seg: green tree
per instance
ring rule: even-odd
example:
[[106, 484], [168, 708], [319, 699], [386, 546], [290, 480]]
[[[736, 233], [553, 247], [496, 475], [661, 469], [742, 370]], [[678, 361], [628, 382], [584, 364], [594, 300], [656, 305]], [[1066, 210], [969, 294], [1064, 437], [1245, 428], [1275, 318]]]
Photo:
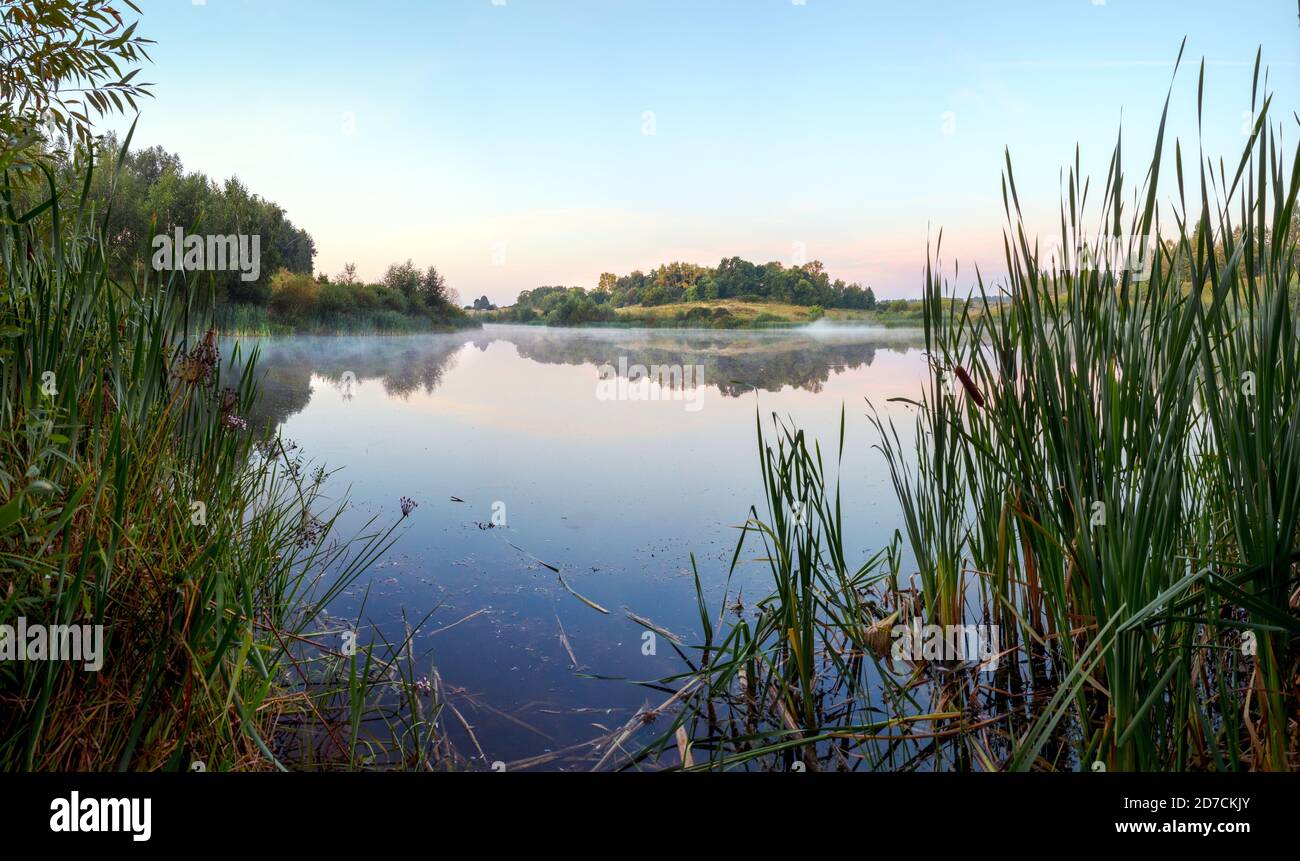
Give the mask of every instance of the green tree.
[[408, 299], [414, 298], [420, 291], [423, 277], [415, 267], [409, 258], [405, 263], [390, 264], [381, 282], [389, 289], [400, 293]]
[[431, 264], [421, 278], [419, 291], [423, 300], [428, 307], [435, 308], [446, 305], [455, 306], [459, 305], [459, 294], [447, 284], [446, 278]]

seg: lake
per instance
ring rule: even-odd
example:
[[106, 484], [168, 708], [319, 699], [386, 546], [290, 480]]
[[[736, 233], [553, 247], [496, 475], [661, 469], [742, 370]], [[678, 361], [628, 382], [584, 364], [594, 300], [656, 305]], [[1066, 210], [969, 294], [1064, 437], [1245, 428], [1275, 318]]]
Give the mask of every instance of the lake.
[[[761, 331], [566, 329], [492, 325], [468, 332], [437, 335], [241, 338], [241, 350], [260, 348], [261, 401], [250, 422], [278, 425], [314, 465], [336, 471], [326, 485], [335, 501], [348, 497], [340, 532], [350, 536], [374, 516], [384, 525], [399, 518], [401, 497], [416, 501], [393, 548], [329, 609], [335, 620], [360, 620], [362, 644], [379, 632], [392, 643], [403, 639], [405, 620], [420, 625], [413, 642], [420, 667], [436, 667], [452, 703], [472, 727], [473, 739], [454, 719], [447, 722], [460, 753], [508, 764], [567, 749], [625, 722], [638, 708], [665, 695], [642, 684], [679, 672], [685, 666], [667, 638], [656, 637], [653, 652], [628, 610], [693, 643], [700, 626], [691, 556], [695, 561], [712, 613], [738, 599], [747, 612], [769, 589], [763, 566], [743, 563], [723, 596], [740, 526], [762, 498], [755, 419], [769, 429], [775, 413], [817, 438], [833, 472], [842, 408], [846, 414], [842, 476], [848, 550], [860, 553], [859, 562], [889, 542], [900, 521], [889, 476], [868, 421], [868, 401], [896, 421], [906, 449], [912, 438], [912, 408], [888, 399], [918, 396], [925, 371], [921, 331], [823, 326]], [[638, 366], [674, 369], [651, 381], [638, 379]], [[569, 588], [609, 611], [603, 615], [572, 594], [549, 566], [558, 568]], [[565, 755], [556, 755], [544, 767], [565, 768]], [[741, 560], [759, 555], [749, 545]]]

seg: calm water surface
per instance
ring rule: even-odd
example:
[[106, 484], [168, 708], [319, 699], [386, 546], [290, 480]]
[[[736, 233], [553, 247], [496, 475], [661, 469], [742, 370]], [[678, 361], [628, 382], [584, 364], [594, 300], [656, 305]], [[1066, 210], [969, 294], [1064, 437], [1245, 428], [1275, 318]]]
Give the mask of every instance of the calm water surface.
[[[261, 350], [261, 413], [250, 418], [275, 424], [315, 463], [339, 470], [326, 485], [334, 497], [349, 496], [341, 533], [349, 536], [376, 515], [383, 524], [400, 517], [399, 497], [418, 501], [393, 548], [330, 609], [335, 618], [356, 619], [367, 590], [361, 642], [376, 625], [392, 643], [404, 637], [403, 618], [426, 621], [413, 642], [422, 668], [435, 665], [490, 760], [510, 762], [585, 741], [625, 722], [640, 705], [660, 703], [664, 695], [635, 683], [681, 671], [681, 660], [661, 637], [655, 655], [643, 655], [643, 629], [624, 615], [628, 609], [694, 643], [700, 625], [690, 564], [693, 553], [715, 615], [748, 506], [762, 503], [755, 418], [787, 417], [819, 440], [833, 461], [842, 407], [848, 410], [842, 484], [848, 547], [864, 558], [887, 543], [900, 522], [889, 478], [866, 416], [869, 402], [894, 418], [906, 446], [912, 434], [911, 411], [888, 398], [917, 396], [925, 372], [920, 331], [835, 328], [750, 332], [577, 329], [489, 326], [479, 331], [447, 335], [240, 339]], [[602, 398], [600, 367], [624, 364], [703, 366], [703, 384], [659, 401]], [[762, 566], [743, 562], [730, 594], [750, 606], [768, 591]], [[603, 616], [573, 597], [538, 559], [559, 568], [572, 588], [611, 611]], [[579, 664], [575, 667], [559, 638], [561, 624]], [[477, 753], [467, 736], [455, 740], [463, 754]], [[480, 610], [486, 611], [448, 630], [438, 630]]]

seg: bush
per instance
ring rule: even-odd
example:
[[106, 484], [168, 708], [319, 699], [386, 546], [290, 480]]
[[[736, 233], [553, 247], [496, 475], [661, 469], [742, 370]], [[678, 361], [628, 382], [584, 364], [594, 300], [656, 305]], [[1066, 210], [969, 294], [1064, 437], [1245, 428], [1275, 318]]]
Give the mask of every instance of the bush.
[[356, 291], [343, 284], [325, 284], [321, 289], [319, 294], [318, 305], [319, 312], [323, 315], [346, 315], [352, 313], [356, 308]]
[[409, 304], [407, 298], [403, 293], [380, 285], [373, 285], [372, 289], [376, 298], [378, 307], [402, 314], [409, 313]]
[[561, 325], [573, 325], [592, 322], [606, 322], [615, 319], [615, 312], [606, 305], [597, 304], [588, 297], [574, 292], [565, 297], [547, 317], [548, 322]]
[[273, 311], [280, 316], [293, 319], [301, 319], [315, 313], [322, 287], [313, 277], [307, 274], [295, 274], [285, 270], [281, 270], [272, 277], [270, 303]]
[[359, 284], [347, 285], [351, 293], [352, 306], [360, 313], [372, 312], [380, 307], [380, 300], [372, 285]]

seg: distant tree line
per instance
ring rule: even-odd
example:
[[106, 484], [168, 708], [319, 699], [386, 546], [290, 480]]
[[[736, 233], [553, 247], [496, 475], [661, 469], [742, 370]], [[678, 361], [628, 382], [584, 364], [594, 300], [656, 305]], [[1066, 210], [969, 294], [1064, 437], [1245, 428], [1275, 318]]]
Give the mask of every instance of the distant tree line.
[[280, 270], [311, 276], [316, 247], [309, 232], [294, 225], [281, 206], [252, 193], [236, 176], [219, 183], [200, 172], [186, 172], [179, 156], [158, 147], [128, 151], [119, 162], [120, 142], [109, 134], [99, 147], [96, 167], [92, 178], [91, 197], [99, 212], [108, 214], [105, 232], [111, 264], [118, 274], [144, 275], [143, 268], [149, 265], [152, 238], [181, 227], [186, 233], [260, 236], [260, 277], [254, 281], [242, 281], [238, 271], [203, 272], [203, 278], [211, 277], [219, 302], [265, 304], [271, 299], [272, 281]]
[[[498, 318], [515, 322], [543, 322], [562, 326], [615, 320], [615, 307], [652, 306], [728, 299], [757, 302], [779, 302], [810, 307], [883, 310], [886, 303], [878, 303], [871, 288], [830, 279], [820, 261], [788, 267], [777, 261], [759, 265], [734, 256], [711, 268], [683, 262], [667, 263], [647, 273], [638, 270], [621, 277], [611, 273], [601, 274], [596, 289], [589, 291], [581, 287], [544, 286], [520, 292], [513, 307], [502, 309]], [[474, 304], [476, 308], [487, 306], [486, 297]]]
[[525, 290], [520, 293], [514, 306], [501, 310], [499, 319], [522, 323], [543, 322], [554, 325], [574, 325], [583, 323], [606, 322], [614, 320], [616, 315], [608, 294], [599, 291], [589, 292], [580, 287], [544, 286], [529, 290]]
[[[180, 228], [188, 235], [259, 235], [259, 277], [247, 282], [237, 268], [188, 274], [193, 283], [213, 287], [220, 321], [255, 329], [270, 324], [299, 328], [319, 327], [405, 329], [427, 328], [431, 323], [459, 325], [464, 319], [457, 294], [436, 267], [417, 268], [411, 260], [389, 266], [380, 282], [363, 282], [350, 262], [336, 278], [314, 273], [315, 242], [305, 229], [295, 226], [281, 206], [249, 191], [237, 177], [218, 182], [197, 171], [186, 171], [179, 156], [159, 147], [122, 152], [121, 143], [110, 133], [97, 146], [89, 197], [100, 217], [106, 216], [105, 235], [110, 266], [115, 275], [142, 283], [151, 263], [153, 238]], [[68, 194], [81, 194], [73, 182], [83, 168], [84, 147], [74, 147], [61, 156], [60, 168]]]
[[466, 318], [458, 306], [459, 296], [434, 265], [421, 270], [409, 260], [390, 265], [379, 283], [368, 283], [358, 278], [354, 264], [346, 263], [342, 271], [332, 279], [323, 273], [314, 277], [283, 270], [272, 278], [269, 306], [277, 319], [287, 321], [317, 322], [346, 328], [349, 319], [362, 327], [397, 330], [419, 329], [430, 324], [460, 325]]
[[683, 262], [666, 263], [648, 273], [637, 271], [620, 277], [610, 273], [601, 274], [595, 293], [606, 295], [612, 306], [644, 305], [648, 306], [723, 299], [780, 302], [797, 305], [872, 310], [877, 301], [871, 288], [847, 283], [841, 279], [831, 280], [820, 261], [814, 260], [798, 266], [788, 266], [776, 261], [758, 265], [738, 257], [730, 257], [711, 268]]

